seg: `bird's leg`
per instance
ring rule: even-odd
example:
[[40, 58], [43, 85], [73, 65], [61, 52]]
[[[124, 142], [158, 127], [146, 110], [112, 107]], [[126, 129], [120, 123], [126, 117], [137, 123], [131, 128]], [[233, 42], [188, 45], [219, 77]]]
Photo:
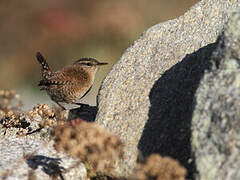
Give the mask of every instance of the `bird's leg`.
[[66, 108], [59, 103], [55, 101], [62, 109], [62, 110], [66, 110]]
[[82, 107], [89, 107], [89, 104], [79, 103], [75, 103], [73, 104], [80, 105]]

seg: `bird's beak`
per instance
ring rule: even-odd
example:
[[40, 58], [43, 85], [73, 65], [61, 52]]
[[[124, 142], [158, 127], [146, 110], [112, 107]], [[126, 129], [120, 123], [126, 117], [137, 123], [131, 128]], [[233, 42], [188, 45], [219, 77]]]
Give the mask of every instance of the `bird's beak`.
[[102, 65], [107, 65], [109, 63], [100, 63], [96, 64], [101, 66]]

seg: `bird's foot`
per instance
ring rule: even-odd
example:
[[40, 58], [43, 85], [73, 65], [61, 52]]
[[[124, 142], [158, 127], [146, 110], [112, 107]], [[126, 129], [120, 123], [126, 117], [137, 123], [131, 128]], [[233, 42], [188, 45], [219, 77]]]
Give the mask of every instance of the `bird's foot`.
[[79, 105], [84, 108], [85, 107], [89, 107], [89, 104], [79, 103], [75, 103], [73, 104]]

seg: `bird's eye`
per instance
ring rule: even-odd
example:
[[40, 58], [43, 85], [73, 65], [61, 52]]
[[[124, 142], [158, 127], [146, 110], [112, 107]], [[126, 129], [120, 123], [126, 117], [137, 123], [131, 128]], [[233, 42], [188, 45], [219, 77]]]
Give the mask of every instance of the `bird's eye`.
[[87, 63], [86, 62], [87, 66], [92, 66], [92, 64], [91, 63]]

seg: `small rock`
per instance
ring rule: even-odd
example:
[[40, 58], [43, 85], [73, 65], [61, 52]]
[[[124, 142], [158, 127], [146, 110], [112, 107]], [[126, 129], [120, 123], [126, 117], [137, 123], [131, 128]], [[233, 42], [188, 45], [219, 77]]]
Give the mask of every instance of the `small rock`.
[[[7, 177], [8, 180], [13, 180], [17, 179], [26, 180], [32, 175], [32, 173], [36, 176], [37, 180], [50, 180], [54, 176], [59, 177], [61, 176], [68, 180], [72, 179], [73, 180], [77, 179], [84, 180], [86, 179], [86, 175], [87, 173], [84, 165], [78, 162], [80, 160], [75, 160], [71, 158], [65, 154], [56, 152], [53, 146], [53, 141], [47, 143], [43, 141], [34, 139], [30, 137], [18, 138], [5, 138], [0, 140], [0, 178], [3, 179]], [[63, 173], [58, 173], [62, 171]], [[63, 172], [66, 170], [66, 173]]]

